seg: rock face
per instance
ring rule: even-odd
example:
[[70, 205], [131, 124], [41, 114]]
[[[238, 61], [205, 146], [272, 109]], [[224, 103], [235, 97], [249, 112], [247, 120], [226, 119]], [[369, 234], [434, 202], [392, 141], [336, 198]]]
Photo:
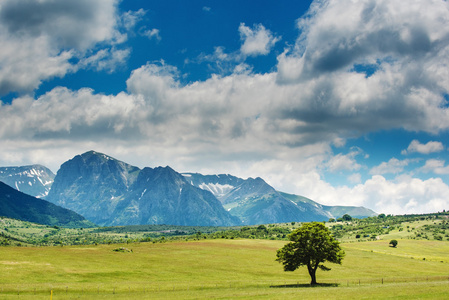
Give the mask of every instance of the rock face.
[[82, 215], [89, 220], [99, 225], [106, 225], [114, 212], [116, 206], [120, 201], [124, 194], [128, 192], [129, 188], [136, 179], [139, 172], [139, 168], [121, 162], [103, 154], [92, 151], [76, 156], [72, 159], [64, 163], [58, 171], [51, 189], [46, 199], [53, 203], [72, 210]]
[[0, 216], [47, 225], [55, 226], [80, 227], [91, 227], [95, 225], [93, 224], [80, 215], [67, 209], [63, 208], [41, 199], [36, 198], [18, 191], [0, 181]]
[[211, 226], [228, 226], [237, 224], [238, 220], [225, 211], [218, 200], [209, 192], [193, 186], [181, 175], [169, 167], [148, 168], [140, 169], [100, 153], [89, 151], [70, 160], [63, 164], [57, 174], [52, 188], [47, 198], [51, 202], [73, 210], [84, 216], [89, 220], [99, 225], [105, 226], [118, 225], [157, 224]]
[[225, 211], [220, 202], [209, 192], [196, 187], [187, 182], [183, 176], [169, 167], [160, 167], [156, 168], [145, 168], [140, 171], [138, 178], [124, 198], [117, 207], [111, 224], [162, 224], [185, 225], [210, 226], [227, 226], [239, 224], [239, 219], [233, 217]]
[[53, 172], [47, 168], [41, 165], [28, 165], [30, 166], [6, 167], [0, 167], [0, 181], [24, 193], [35, 197], [40, 198], [47, 196], [51, 188], [55, 176]]

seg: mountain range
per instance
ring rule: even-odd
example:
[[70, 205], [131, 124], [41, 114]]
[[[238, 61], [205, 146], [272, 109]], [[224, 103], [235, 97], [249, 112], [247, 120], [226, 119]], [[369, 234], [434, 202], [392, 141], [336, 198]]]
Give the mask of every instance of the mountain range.
[[322, 221], [327, 220], [333, 216], [312, 202], [314, 201], [299, 203], [295, 202], [285, 197], [279, 192], [269, 185], [262, 178], [249, 178], [245, 180], [229, 175], [206, 176], [196, 173], [185, 173], [184, 176], [189, 179], [192, 184], [211, 192], [219, 199], [225, 208], [233, 215], [241, 219], [243, 224], [259, 224], [274, 223], [296, 221]]
[[[54, 179], [39, 179], [51, 188], [44, 199], [52, 203], [77, 212], [93, 223], [103, 226], [151, 224], [214, 226], [248, 225], [287, 222], [326, 221], [330, 218], [337, 218], [346, 213], [356, 217], [364, 217], [376, 215], [373, 211], [362, 207], [334, 206], [324, 206], [304, 197], [283, 193], [274, 189], [261, 178], [242, 179], [231, 175], [204, 175], [196, 173], [179, 173], [169, 167], [145, 168], [141, 169], [98, 152], [90, 151], [73, 158], [61, 165]], [[27, 185], [11, 181], [10, 185], [14, 187], [23, 187]], [[35, 167], [28, 166], [28, 173], [32, 174], [37, 173]], [[8, 176], [7, 172], [3, 172], [3, 177]]]

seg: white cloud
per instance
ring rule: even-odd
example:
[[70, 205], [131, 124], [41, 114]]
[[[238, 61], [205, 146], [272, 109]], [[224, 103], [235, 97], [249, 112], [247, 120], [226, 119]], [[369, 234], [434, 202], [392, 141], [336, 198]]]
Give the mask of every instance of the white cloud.
[[276, 37], [268, 30], [261, 24], [255, 25], [252, 29], [241, 22], [239, 29], [240, 37], [243, 42], [240, 51], [245, 55], [255, 56], [260, 55], [266, 55], [270, 52], [272, 47], [280, 40], [280, 37]]
[[165, 100], [167, 102], [166, 95], [171, 89], [175, 89], [178, 85], [176, 79], [178, 71], [175, 67], [166, 65], [162, 61], [160, 65], [154, 64], [148, 64], [137, 69], [132, 72], [130, 77], [127, 81], [127, 90], [133, 94], [143, 95], [149, 102], [162, 105]]
[[144, 30], [140, 33], [144, 36], [148, 37], [149, 39], [153, 39], [153, 38], [159, 41], [161, 40], [160, 32], [159, 29], [153, 28], [154, 29], [150, 29]]
[[[342, 125], [348, 119], [353, 130], [367, 130], [384, 129], [401, 127], [407, 130], [423, 130], [435, 133], [449, 127], [449, 111], [444, 104], [444, 95], [449, 92], [449, 44], [448, 33], [449, 6], [446, 1], [436, 0], [423, 2], [415, 1], [413, 5], [404, 5], [402, 1], [362, 1], [341, 0], [339, 1], [315, 1], [306, 17], [297, 21], [302, 33], [294, 47], [287, 50], [278, 57], [278, 74], [277, 79], [280, 84], [304, 84], [311, 88], [305, 88], [304, 96], [291, 103], [288, 109], [292, 118], [303, 119], [307, 116], [324, 122], [337, 121]], [[366, 65], [374, 66], [374, 74], [365, 74], [363, 70]], [[309, 111], [304, 111], [303, 106], [308, 107]], [[324, 113], [323, 107], [329, 107]]]
[[100, 71], [104, 70], [109, 72], [113, 72], [119, 67], [125, 65], [126, 62], [130, 55], [131, 51], [129, 48], [125, 49], [117, 49], [113, 47], [112, 48], [102, 49], [98, 51], [94, 54], [84, 58], [80, 59], [76, 66], [72, 66], [72, 70], [76, 70], [84, 68], [91, 68]]
[[123, 14], [121, 18], [124, 28], [129, 31], [133, 29], [138, 22], [146, 15], [146, 11], [142, 9], [137, 10], [139, 11], [130, 11], [123, 13]]
[[332, 172], [345, 171], [343, 170], [352, 171], [359, 170], [362, 166], [356, 162], [355, 158], [360, 152], [358, 149], [357, 151], [353, 151], [345, 155], [340, 153], [335, 156], [332, 157], [326, 164], [327, 168]]
[[[25, 0], [21, 1], [4, 0], [0, 7], [0, 65], [0, 94], [6, 94], [10, 92], [30, 92], [37, 88], [42, 81], [54, 77], [62, 77], [68, 73], [74, 72], [81, 67], [92, 66], [96, 69], [114, 70], [116, 65], [123, 63], [123, 59], [128, 55], [128, 49], [119, 49], [115, 47], [126, 40], [126, 35], [119, 31], [119, 19], [116, 0], [80, 0], [54, 1], [47, 0], [37, 1]], [[93, 51], [98, 44], [102, 45], [101, 49]], [[78, 66], [76, 61], [81, 62]]]
[[212, 54], [206, 54], [204, 53], [200, 54], [196, 60], [187, 60], [187, 62], [192, 62], [203, 63], [203, 62], [214, 63], [211, 65], [209, 64], [210, 69], [214, 72], [223, 75], [228, 75], [233, 73], [236, 68], [240, 68], [244, 63], [247, 57], [250, 56], [267, 55], [275, 44], [281, 39], [275, 36], [261, 24], [255, 25], [252, 30], [243, 23], [241, 23], [239, 27], [240, 38], [242, 43], [240, 50], [236, 51], [226, 52], [225, 48], [221, 46], [217, 46]]
[[425, 165], [421, 168], [419, 170], [426, 173], [428, 172], [432, 172], [436, 174], [441, 175], [449, 174], [449, 166], [445, 166], [445, 162], [444, 160], [430, 159], [426, 161]]
[[441, 142], [431, 141], [425, 144], [421, 144], [418, 140], [413, 140], [408, 147], [408, 148], [401, 151], [401, 154], [405, 155], [408, 154], [417, 152], [418, 153], [424, 154], [428, 154], [441, 151], [444, 150], [444, 146]]
[[348, 176], [348, 181], [353, 184], [361, 183], [362, 179], [361, 181], [361, 174], [359, 173], [355, 173]]
[[244, 62], [245, 58], [241, 53], [237, 52], [231, 52], [227, 53], [224, 47], [219, 46], [215, 48], [213, 54], [207, 54], [203, 53], [199, 55], [197, 59], [192, 61], [188, 60], [186, 61], [189, 62], [204, 63], [204, 62], [208, 63], [209, 69], [213, 72], [220, 75], [225, 76], [233, 73], [233, 71], [236, 67], [236, 65], [240, 65]]
[[376, 175], [380, 175], [390, 173], [395, 174], [403, 172], [405, 167], [409, 165], [410, 161], [411, 160], [405, 159], [407, 160], [399, 160], [395, 158], [391, 158], [388, 162], [383, 162], [379, 165], [374, 167], [370, 170], [370, 174]]
[[73, 48], [81, 50], [85, 50], [102, 41], [106, 41], [114, 39], [117, 33], [115, 30], [117, 19], [116, 4], [116, 0], [93, 1], [89, 0], [70, 0], [59, 2], [48, 0], [37, 1], [25, 0], [20, 2], [12, 0], [4, 0], [2, 4], [0, 12], [0, 23], [5, 33], [10, 34], [9, 38], [16, 37], [33, 39], [44, 36], [49, 37], [53, 46], [58, 49], [63, 48]]
[[427, 180], [423, 180], [407, 176], [401, 176], [392, 181], [388, 181], [382, 175], [374, 175], [373, 177], [362, 184], [359, 184], [352, 188], [345, 186], [335, 188], [317, 178], [312, 182], [308, 183], [304, 181], [300, 184], [304, 195], [320, 203], [330, 205], [341, 205], [341, 203], [348, 205], [362, 206], [370, 208], [378, 213], [397, 214], [424, 213], [429, 213], [443, 210], [449, 208], [449, 186], [442, 181], [441, 178], [432, 178]]
[[404, 176], [405, 177], [399, 177], [394, 181], [388, 181], [380, 175], [375, 175], [363, 185], [357, 187], [352, 191], [354, 196], [364, 198], [364, 203], [370, 207], [374, 207], [377, 212], [382, 212], [400, 214], [416, 212], [425, 213], [440, 211], [449, 205], [449, 187], [439, 178], [433, 178], [426, 180]]

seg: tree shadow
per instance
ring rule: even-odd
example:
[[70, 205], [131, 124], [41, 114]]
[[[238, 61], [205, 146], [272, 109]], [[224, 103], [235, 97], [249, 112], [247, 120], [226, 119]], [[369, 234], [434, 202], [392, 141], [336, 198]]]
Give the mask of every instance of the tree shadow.
[[329, 287], [337, 287], [340, 285], [336, 283], [318, 283], [313, 285], [309, 284], [285, 284], [275, 285], [271, 285], [270, 288], [310, 288]]

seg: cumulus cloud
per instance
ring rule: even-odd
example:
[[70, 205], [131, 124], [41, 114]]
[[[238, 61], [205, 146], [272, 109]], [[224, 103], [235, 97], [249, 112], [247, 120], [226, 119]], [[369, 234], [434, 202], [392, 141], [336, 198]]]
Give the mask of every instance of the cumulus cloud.
[[[315, 120], [337, 122], [339, 127], [347, 124], [354, 129], [369, 130], [384, 129], [401, 127], [407, 130], [423, 130], [431, 132], [438, 132], [449, 127], [449, 114], [444, 97], [449, 91], [449, 33], [447, 22], [449, 15], [448, 2], [440, 0], [434, 0], [427, 2], [414, 1], [414, 5], [404, 5], [402, 1], [360, 1], [342, 0], [338, 1], [315, 1], [306, 16], [297, 22], [302, 33], [295, 46], [287, 50], [278, 57], [278, 74], [277, 79], [280, 84], [304, 84], [311, 88], [305, 88], [304, 96], [297, 99], [286, 109], [286, 114], [294, 119], [300, 120], [309, 116]], [[305, 105], [309, 110], [302, 109]]]
[[361, 152], [358, 150], [350, 152], [350, 153], [345, 155], [340, 153], [335, 156], [334, 156], [328, 161], [326, 165], [328, 169], [332, 172], [336, 172], [345, 170], [348, 171], [354, 171], [359, 170], [362, 166], [356, 162], [355, 157]]
[[49, 36], [57, 48], [73, 48], [85, 50], [100, 41], [112, 39], [117, 34], [114, 30], [116, 19], [116, 13], [115, 0], [97, 1], [84, 0], [55, 2], [49, 0], [39, 1], [25, 0], [20, 2], [16, 1], [7, 0], [2, 2], [0, 16], [1, 28], [11, 35], [30, 38], [34, 37]]
[[425, 180], [408, 176], [400, 176], [393, 180], [386, 180], [382, 175], [374, 175], [372, 178], [351, 188], [346, 186], [338, 187], [334, 187], [323, 181], [315, 179], [311, 185], [303, 180], [300, 184], [303, 187], [304, 195], [321, 203], [329, 205], [338, 205], [343, 202], [347, 205], [364, 206], [372, 209], [378, 213], [399, 214], [422, 213], [429, 213], [446, 209], [449, 205], [449, 186], [443, 182], [441, 178], [433, 178]]
[[[36, 101], [29, 97], [21, 97], [14, 100], [11, 105], [1, 106], [0, 113], [1, 118], [5, 123], [0, 130], [0, 136], [5, 140], [17, 140], [16, 136], [30, 141], [55, 140], [63, 141], [69, 139], [77, 140], [81, 139], [90, 140], [102, 139], [119, 135], [122, 140], [132, 137], [134, 128], [138, 127], [138, 120], [145, 118], [145, 111], [140, 108], [145, 105], [142, 100], [122, 93], [116, 96], [95, 95], [91, 89], [82, 89], [75, 92], [61, 86], [43, 95]], [[22, 122], [19, 118], [22, 113]], [[28, 120], [23, 123], [23, 119]]]
[[[119, 29], [120, 17], [117, 12], [117, 0], [94, 1], [84, 0], [52, 1], [48, 0], [38, 1], [26, 0], [22, 1], [4, 0], [0, 7], [0, 65], [0, 94], [6, 94], [10, 92], [30, 92], [37, 88], [42, 81], [57, 76], [61, 77], [70, 72], [74, 72], [81, 67], [92, 66], [96, 69], [114, 70], [115, 66], [122, 63], [129, 53], [129, 49], [121, 49], [116, 46], [126, 40], [126, 33], [122, 33]], [[124, 25], [131, 26], [132, 21], [128, 20]], [[94, 49], [98, 44], [102, 44], [101, 49]]]
[[273, 35], [270, 30], [266, 29], [262, 24], [258, 24], [251, 28], [242, 23], [241, 23], [238, 30], [240, 34], [240, 38], [242, 42], [240, 49], [235, 51], [228, 51], [224, 47], [220, 46], [215, 47], [214, 52], [210, 54], [201, 53], [196, 60], [187, 60], [187, 62], [191, 62], [202, 63], [207, 62], [211, 71], [224, 76], [232, 74], [239, 70], [241, 71], [243, 66], [244, 71], [253, 69], [245, 62], [248, 56], [268, 55], [272, 48], [281, 38]]
[[348, 176], [348, 181], [353, 184], [361, 183], [361, 174], [359, 173], [355, 173]]
[[427, 160], [424, 166], [419, 169], [421, 171], [426, 173], [428, 172], [432, 172], [436, 174], [441, 175], [449, 174], [449, 166], [445, 166], [445, 161], [443, 160], [434, 159], [431, 159]]
[[275, 36], [261, 24], [255, 25], [252, 29], [241, 22], [239, 28], [240, 37], [243, 42], [240, 51], [245, 55], [253, 56], [260, 55], [266, 55], [270, 52], [272, 47], [281, 39]]
[[439, 178], [433, 178], [426, 180], [405, 176], [396, 178], [394, 181], [389, 181], [380, 175], [376, 175], [362, 185], [356, 186], [348, 195], [349, 198], [359, 198], [366, 205], [372, 207], [378, 212], [382, 212], [400, 214], [416, 212], [425, 213], [440, 211], [445, 207], [448, 207], [449, 203], [447, 196], [449, 196], [449, 187]]
[[401, 151], [401, 154], [406, 155], [406, 154], [415, 153], [428, 154], [441, 151], [444, 150], [444, 146], [441, 142], [433, 141], [429, 141], [429, 142], [425, 144], [421, 144], [418, 140], [413, 140], [408, 147], [408, 148]]
[[399, 160], [395, 158], [391, 158], [388, 162], [383, 162], [379, 165], [374, 167], [370, 170], [370, 174], [377, 175], [387, 174], [388, 173], [395, 174], [403, 172], [405, 167], [409, 165], [410, 161], [411, 160], [405, 159], [407, 160]]

